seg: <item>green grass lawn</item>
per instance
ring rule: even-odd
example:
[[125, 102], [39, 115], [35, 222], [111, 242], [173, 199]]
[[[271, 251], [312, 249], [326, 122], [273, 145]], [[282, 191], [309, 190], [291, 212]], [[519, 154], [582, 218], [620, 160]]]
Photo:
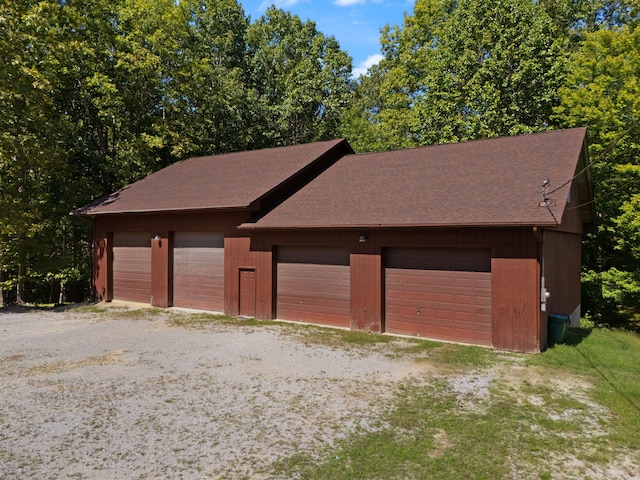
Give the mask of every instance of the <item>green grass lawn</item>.
[[[374, 432], [355, 434], [325, 452], [320, 463], [309, 454], [302, 454], [279, 462], [271, 473], [286, 478], [293, 476], [306, 479], [426, 479], [472, 478], [483, 479], [508, 478], [526, 479], [579, 478], [629, 478], [640, 473], [640, 343], [640, 337], [636, 333], [598, 329], [576, 329], [568, 332], [565, 344], [556, 346], [538, 355], [517, 355], [476, 348], [427, 342], [416, 342], [408, 348], [418, 361], [431, 363], [449, 373], [433, 376], [428, 382], [407, 381], [399, 388], [386, 425]], [[472, 378], [490, 380], [484, 395], [460, 392], [450, 378]]]

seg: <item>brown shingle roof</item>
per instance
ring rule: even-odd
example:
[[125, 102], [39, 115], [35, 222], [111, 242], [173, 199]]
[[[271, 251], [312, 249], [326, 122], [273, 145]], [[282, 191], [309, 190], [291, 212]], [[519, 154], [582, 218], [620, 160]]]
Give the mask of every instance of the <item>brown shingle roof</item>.
[[316, 162], [329, 161], [346, 153], [354, 152], [345, 140], [339, 139], [300, 145], [192, 158], [178, 162], [73, 212], [77, 215], [97, 215], [104, 214], [236, 208], [247, 208]]
[[[586, 129], [578, 128], [550, 132], [481, 140], [396, 151], [346, 156], [305, 187], [254, 224], [243, 224], [242, 228], [274, 228], [412, 226], [556, 225], [556, 221], [547, 208], [539, 206], [543, 180], [550, 179], [550, 190], [559, 187], [573, 177], [580, 162], [587, 161], [583, 151]], [[549, 196], [556, 204], [550, 207], [557, 220], [561, 221], [567, 196], [571, 186], [570, 182]]]

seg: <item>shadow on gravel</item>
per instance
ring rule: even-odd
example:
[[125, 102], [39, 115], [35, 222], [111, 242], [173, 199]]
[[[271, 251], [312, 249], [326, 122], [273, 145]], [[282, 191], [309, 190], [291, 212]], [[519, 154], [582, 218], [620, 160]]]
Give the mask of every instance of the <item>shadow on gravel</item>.
[[72, 304], [66, 304], [62, 305], [58, 304], [51, 306], [29, 305], [22, 306], [14, 305], [0, 307], [0, 314], [21, 314], [33, 312], [46, 312], [59, 313], [64, 312], [83, 306], [91, 305], [88, 303], [76, 303]]

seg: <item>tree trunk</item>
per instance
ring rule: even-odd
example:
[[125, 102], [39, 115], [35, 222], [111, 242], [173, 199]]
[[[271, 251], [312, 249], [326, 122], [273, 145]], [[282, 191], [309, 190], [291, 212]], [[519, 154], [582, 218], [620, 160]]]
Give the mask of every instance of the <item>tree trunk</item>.
[[64, 280], [60, 280], [60, 291], [59, 295], [58, 304], [63, 305], [66, 300], [66, 286]]
[[2, 267], [2, 251], [0, 248], [0, 308], [4, 307], [5, 305], [5, 301], [4, 290], [2, 284], [3, 281], [4, 283], [4, 273]]
[[24, 241], [24, 236], [22, 233], [18, 233], [17, 237], [19, 257], [18, 265], [16, 293], [16, 301], [18, 305], [26, 305], [26, 289], [25, 285], [26, 271], [26, 255]]
[[18, 305], [26, 305], [26, 290], [25, 285], [26, 269], [26, 265], [21, 261], [18, 266], [18, 275], [16, 291], [16, 300]]

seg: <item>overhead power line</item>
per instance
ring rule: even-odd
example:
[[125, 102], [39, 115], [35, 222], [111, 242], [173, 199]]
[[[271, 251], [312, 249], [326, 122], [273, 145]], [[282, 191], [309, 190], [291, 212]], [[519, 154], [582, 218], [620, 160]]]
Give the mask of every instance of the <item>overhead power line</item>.
[[572, 182], [578, 177], [586, 171], [604, 156], [611, 152], [615, 146], [637, 126], [640, 122], [640, 118], [636, 120], [623, 132], [602, 152], [596, 156], [581, 170], [577, 173], [571, 178], [559, 186], [552, 190], [546, 193], [549, 195], [561, 189]]
[[627, 186], [640, 181], [640, 178], [635, 178], [627, 182], [599, 197], [584, 203], [571, 207], [570, 207], [565, 210], [571, 210], [579, 208], [599, 201], [621, 190]]

